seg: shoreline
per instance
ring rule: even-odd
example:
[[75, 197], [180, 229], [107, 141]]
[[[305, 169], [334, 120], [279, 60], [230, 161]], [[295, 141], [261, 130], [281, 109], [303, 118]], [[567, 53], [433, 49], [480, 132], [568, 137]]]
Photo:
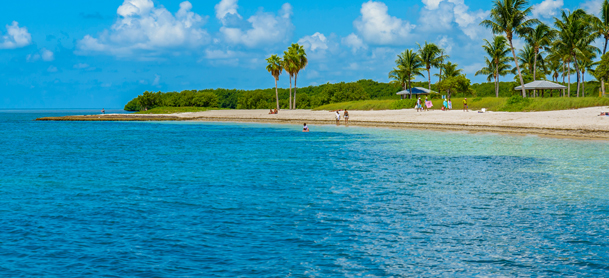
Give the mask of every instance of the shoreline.
[[[500, 133], [597, 140], [609, 140], [609, 116], [596, 116], [602, 111], [608, 111], [609, 107], [595, 107], [573, 110], [568, 110], [541, 112], [489, 112], [485, 113], [454, 111], [443, 111], [417, 112], [410, 110], [350, 111], [350, 126], [415, 129], [424, 130], [481, 132]], [[203, 112], [172, 114], [114, 114], [79, 116], [49, 117], [35, 119], [39, 121], [173, 121], [218, 122], [266, 123], [277, 124], [310, 124], [335, 125], [333, 114], [326, 111], [296, 110], [282, 110], [278, 115], [269, 115], [267, 110], [212, 110]], [[345, 121], [341, 119], [341, 127]]]

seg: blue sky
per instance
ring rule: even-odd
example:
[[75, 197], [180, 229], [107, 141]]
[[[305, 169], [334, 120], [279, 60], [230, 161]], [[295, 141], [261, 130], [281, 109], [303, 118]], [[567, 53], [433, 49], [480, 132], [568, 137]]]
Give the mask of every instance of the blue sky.
[[[451, 57], [450, 61], [457, 63], [474, 82], [482, 82], [485, 78], [473, 76], [484, 62], [481, 50], [482, 39], [492, 37], [491, 33], [477, 24], [488, 15], [492, 2], [463, 0], [353, 1], [336, 0], [257, 1], [219, 0], [214, 1], [134, 0], [78, 1], [4, 1], [0, 14], [0, 108], [121, 108], [126, 102], [144, 91], [179, 91], [187, 89], [222, 88], [254, 89], [273, 87], [273, 78], [264, 70], [265, 58], [272, 54], [281, 54], [293, 41], [305, 45], [311, 62], [298, 79], [299, 87], [324, 83], [368, 79], [386, 82], [397, 54], [407, 48], [415, 48], [417, 42], [433, 42], [443, 46]], [[547, 22], [562, 9], [582, 8], [595, 13], [599, 10], [601, 0], [578, 1], [547, 0], [530, 2], [536, 7], [535, 16]], [[284, 74], [280, 79], [280, 86], [288, 88], [288, 78]]]

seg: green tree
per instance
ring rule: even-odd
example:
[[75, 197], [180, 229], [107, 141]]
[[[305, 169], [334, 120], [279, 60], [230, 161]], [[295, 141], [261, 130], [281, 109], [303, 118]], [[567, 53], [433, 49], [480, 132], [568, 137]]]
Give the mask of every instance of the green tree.
[[419, 47], [418, 54], [424, 64], [427, 71], [428, 77], [428, 88], [431, 92], [431, 86], [430, 69], [433, 67], [437, 68], [441, 65], [442, 59], [441, 49], [433, 43], [429, 43], [429, 45], [426, 41], [423, 47], [417, 43], [418, 47]]
[[556, 36], [556, 31], [551, 29], [550, 27], [543, 23], [539, 23], [535, 28], [530, 30], [524, 37], [527, 44], [533, 48], [534, 56], [533, 67], [532, 74], [533, 72], [534, 81], [536, 80], [537, 70], [537, 59], [543, 56], [539, 53], [542, 51], [548, 49], [552, 41]]
[[531, 28], [534, 24], [541, 23], [536, 19], [530, 19], [529, 16], [532, 11], [532, 7], [525, 7], [528, 5], [528, 1], [524, 0], [495, 0], [493, 8], [490, 13], [490, 19], [482, 21], [481, 25], [491, 29], [494, 34], [498, 34], [505, 33], [507, 39], [509, 43], [522, 88], [522, 93], [523, 97], [526, 97], [524, 83], [513, 45], [513, 41], [514, 35], [522, 36], [530, 32]]
[[457, 69], [458, 65], [459, 64], [454, 64], [450, 62], [448, 62], [442, 66], [443, 70], [444, 70], [441, 76], [443, 80], [444, 79], [458, 76], [462, 74], [462, 70], [461, 69]]
[[464, 95], [470, 91], [471, 80], [467, 79], [465, 75], [461, 74], [461, 75], [443, 78], [443, 80], [436, 85], [439, 91], [446, 91], [449, 99], [453, 95], [451, 94], [459, 92], [463, 92]]
[[[593, 29], [597, 36], [598, 37], [603, 37], [605, 41], [603, 50], [602, 55], [606, 54], [608, 42], [609, 42], [609, 0], [604, 0], [601, 7], [601, 18], [595, 17], [597, 16], [592, 17], [592, 23]], [[606, 94], [605, 87], [605, 79], [599, 79], [601, 82], [601, 88], [603, 96]]]
[[579, 9], [572, 12], [567, 12], [563, 11], [560, 19], [555, 18], [555, 24], [558, 30], [558, 40], [555, 41], [555, 45], [570, 55], [571, 60], [574, 64], [577, 75], [577, 95], [579, 98], [580, 92], [580, 76], [581, 72], [578, 63], [578, 59], [586, 60], [592, 53], [599, 51], [597, 48], [591, 45], [596, 37], [590, 24], [591, 18], [585, 11]]
[[284, 55], [283, 59], [284, 65], [284, 69], [289, 76], [290, 85], [289, 94], [289, 109], [292, 109], [292, 79], [296, 73], [298, 68], [298, 64], [297, 53], [296, 53], [294, 48], [289, 48], [288, 51], [284, 51]]
[[[499, 95], [499, 76], [503, 76], [507, 75], [509, 69], [508, 60], [509, 60], [508, 55], [509, 51], [506, 38], [502, 36], [494, 36], [492, 42], [490, 42], [484, 38], [485, 44], [482, 46], [488, 56], [488, 58], [493, 65], [491, 66], [487, 64], [486, 70], [494, 70], [495, 86], [495, 93], [497, 98]], [[488, 74], [482, 72], [479, 74]]]
[[598, 80], [608, 80], [609, 78], [609, 53], [605, 53], [601, 58], [595, 70], [590, 73]]
[[266, 60], [268, 64], [266, 68], [269, 73], [271, 73], [275, 80], [276, 105], [276, 109], [279, 110], [280, 108], [279, 103], [279, 99], [277, 83], [279, 79], [280, 74], [283, 72], [283, 66], [284, 64], [281, 58], [276, 55], [272, 55], [272, 56], [266, 59]]
[[142, 110], [147, 111], [147, 110], [155, 107], [159, 103], [160, 97], [162, 93], [160, 92], [156, 93], [145, 91], [142, 95], [138, 96], [138, 103]]
[[[405, 51], [398, 55], [398, 59], [395, 61], [397, 66], [391, 73], [390, 71], [390, 76], [394, 75], [396, 76], [400, 76], [403, 78], [404, 82], [408, 84], [408, 88], [409, 92], [412, 89], [411, 82], [416, 76], [420, 76], [425, 77], [422, 73], [423, 69], [423, 63], [419, 56], [415, 52], [410, 49], [405, 50]], [[412, 94], [410, 94], [410, 98], [412, 98]]]
[[298, 44], [292, 44], [289, 49], [289, 52], [293, 53], [294, 57], [295, 65], [296, 65], [294, 73], [294, 100], [292, 109], [296, 109], [296, 101], [297, 83], [297, 79], [298, 75], [301, 70], [305, 69], [308, 64], [308, 59], [304, 47]]
[[195, 106], [200, 107], [218, 107], [218, 99], [217, 95], [211, 92], [199, 92], [201, 93], [197, 93], [193, 100], [194, 107]]

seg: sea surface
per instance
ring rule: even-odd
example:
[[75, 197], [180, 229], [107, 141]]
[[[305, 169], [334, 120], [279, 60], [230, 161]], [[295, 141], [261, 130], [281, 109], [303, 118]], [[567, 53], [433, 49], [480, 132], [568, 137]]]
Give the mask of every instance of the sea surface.
[[0, 277], [391, 277], [418, 276], [422, 277], [609, 276], [609, 142], [492, 134], [326, 126], [310, 126], [311, 133], [302, 133], [299, 125], [223, 123], [94, 122], [35, 122], [36, 117], [94, 113], [98, 110], [0, 110]]

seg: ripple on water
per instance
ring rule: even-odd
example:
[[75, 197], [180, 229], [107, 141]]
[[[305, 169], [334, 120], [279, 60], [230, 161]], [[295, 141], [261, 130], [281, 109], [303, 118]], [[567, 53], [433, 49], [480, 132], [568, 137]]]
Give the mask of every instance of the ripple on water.
[[41, 123], [30, 120], [41, 115], [52, 116], [54, 112], [0, 113], [0, 130], [10, 131], [0, 137], [0, 239], [1, 276], [163, 276], [172, 277], [195, 276], [379, 276], [608, 276], [609, 210], [606, 177], [609, 172], [607, 143], [521, 136], [319, 126], [309, 134], [299, 132], [300, 126], [255, 124], [180, 123]]

